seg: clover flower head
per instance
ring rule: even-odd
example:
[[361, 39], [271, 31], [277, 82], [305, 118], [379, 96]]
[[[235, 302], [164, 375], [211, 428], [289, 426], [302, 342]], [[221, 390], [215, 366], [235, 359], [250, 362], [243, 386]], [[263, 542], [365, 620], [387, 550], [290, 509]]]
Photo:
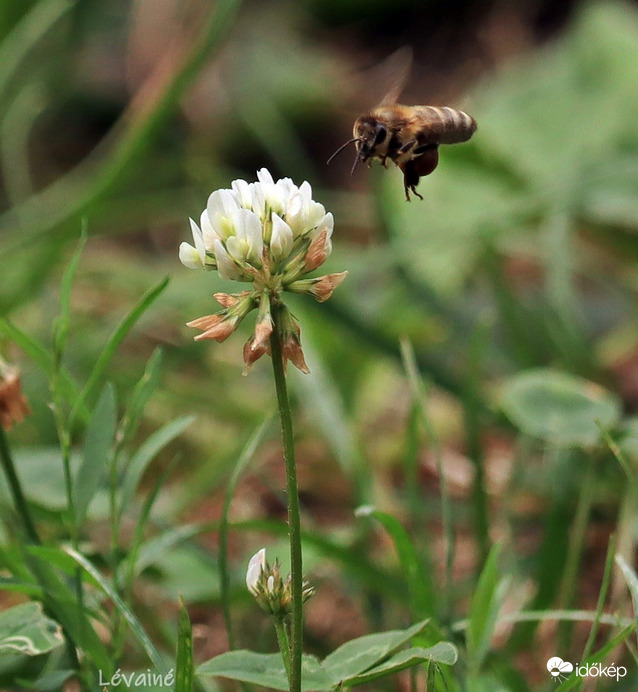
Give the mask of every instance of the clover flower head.
[[[290, 574], [284, 579], [281, 575], [281, 568], [277, 559], [272, 566], [266, 561], [266, 550], [262, 548], [250, 558], [246, 575], [246, 582], [248, 590], [255, 598], [258, 604], [262, 609], [275, 615], [290, 613], [292, 602], [291, 579]], [[314, 588], [310, 586], [308, 582], [304, 580], [302, 592], [303, 603], [314, 594]]]
[[220, 312], [191, 321], [187, 325], [202, 330], [196, 339], [225, 340], [252, 309], [260, 309], [255, 332], [244, 347], [245, 373], [262, 354], [269, 353], [268, 339], [272, 331], [272, 317], [270, 311], [274, 307], [284, 310], [287, 340], [281, 339], [284, 358], [303, 371], [308, 372], [299, 341], [299, 324], [286, 312], [282, 297], [283, 292], [307, 293], [320, 302], [328, 299], [333, 291], [346, 276], [347, 272], [312, 278], [304, 278], [323, 264], [332, 251], [333, 216], [320, 203], [313, 201], [311, 185], [305, 181], [298, 187], [289, 177], [275, 181], [267, 169], [263, 168], [257, 172], [257, 182], [234, 180], [230, 188], [217, 190], [210, 195], [199, 224], [190, 219], [193, 244], [182, 242], [179, 249], [179, 259], [186, 267], [217, 270], [221, 278], [252, 284], [252, 289], [238, 294], [216, 294], [216, 298], [223, 308]]

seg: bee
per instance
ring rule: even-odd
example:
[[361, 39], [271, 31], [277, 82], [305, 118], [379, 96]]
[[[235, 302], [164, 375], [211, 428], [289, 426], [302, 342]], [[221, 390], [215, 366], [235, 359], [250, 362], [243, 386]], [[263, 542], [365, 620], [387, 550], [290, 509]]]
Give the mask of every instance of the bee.
[[406, 200], [410, 202], [410, 192], [423, 199], [416, 189], [420, 178], [433, 172], [439, 162], [438, 145], [460, 143], [469, 140], [477, 128], [476, 120], [465, 112], [448, 107], [422, 105], [408, 106], [395, 103], [395, 89], [375, 109], [357, 118], [353, 127], [353, 137], [341, 146], [329, 159], [328, 163], [340, 152], [354, 142], [356, 149], [356, 155], [351, 171], [351, 175], [359, 162], [370, 162], [377, 157], [387, 169], [387, 159], [392, 161], [403, 171]]

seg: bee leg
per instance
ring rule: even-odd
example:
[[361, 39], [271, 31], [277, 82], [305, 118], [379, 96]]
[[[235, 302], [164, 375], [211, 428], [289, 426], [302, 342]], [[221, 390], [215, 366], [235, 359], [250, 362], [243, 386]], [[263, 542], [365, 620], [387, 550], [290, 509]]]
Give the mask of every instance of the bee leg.
[[422, 200], [424, 198], [416, 191], [416, 185], [418, 185], [420, 177], [415, 167], [414, 160], [409, 160], [398, 165], [403, 172], [404, 176], [404, 186], [406, 197], [406, 201], [410, 202], [410, 191]]

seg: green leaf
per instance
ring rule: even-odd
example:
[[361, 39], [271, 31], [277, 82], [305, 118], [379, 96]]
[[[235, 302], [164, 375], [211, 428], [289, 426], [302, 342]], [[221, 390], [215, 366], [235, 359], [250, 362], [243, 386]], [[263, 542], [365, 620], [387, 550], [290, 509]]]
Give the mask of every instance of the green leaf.
[[553, 369], [534, 369], [512, 377], [504, 384], [501, 404], [505, 413], [520, 430], [526, 434], [560, 446], [577, 446], [590, 447], [600, 441], [600, 431], [598, 424], [606, 429], [614, 426], [621, 417], [621, 405], [616, 397], [595, 383]]
[[[289, 685], [281, 654], [263, 654], [245, 650], [238, 650], [222, 654], [200, 665], [195, 672], [199, 676], [206, 677], [210, 676], [221, 677], [284, 691], [289, 690]], [[321, 664], [316, 658], [305, 654], [302, 659], [302, 679], [301, 690], [305, 692], [330, 690], [333, 686]]]
[[467, 646], [470, 669], [475, 673], [479, 670], [483, 660], [489, 649], [498, 615], [502, 604], [509, 581], [509, 578], [500, 578], [499, 574], [498, 561], [501, 547], [497, 544], [492, 548], [481, 573], [471, 602], [467, 632]]
[[41, 603], [29, 602], [8, 609], [0, 612], [0, 655], [12, 652], [35, 656], [51, 651], [64, 643], [64, 639], [60, 625], [44, 615]]
[[387, 631], [363, 636], [345, 643], [325, 658], [322, 664], [331, 681], [333, 687], [348, 679], [358, 675], [381, 663], [398, 649], [424, 630], [430, 620], [424, 620], [404, 630]]
[[193, 671], [194, 673], [193, 658], [192, 630], [188, 612], [181, 598], [179, 600], [179, 625], [176, 660], [175, 681], [174, 692], [191, 692], [193, 685]]
[[47, 609], [63, 627], [65, 632], [75, 647], [81, 650], [94, 667], [102, 670], [106, 676], [111, 674], [113, 662], [112, 657], [98, 636], [88, 615], [78, 601], [77, 594], [71, 590], [66, 581], [61, 579], [51, 565], [47, 558], [41, 558], [38, 553], [41, 548], [33, 546], [28, 548], [27, 555], [27, 561], [31, 570], [42, 587], [44, 604]]
[[137, 639], [153, 664], [157, 670], [163, 673], [166, 672], [166, 666], [164, 660], [160, 655], [139, 621], [133, 613], [122, 600], [112, 585], [88, 559], [74, 549], [67, 546], [64, 549], [97, 583], [104, 593], [112, 600], [113, 604], [123, 617], [129, 626], [132, 633]]
[[182, 433], [195, 420], [195, 416], [183, 416], [166, 424], [147, 439], [132, 457], [127, 465], [122, 483], [120, 502], [120, 516], [132, 499], [138, 484], [149, 464], [161, 450]]
[[[348, 642], [329, 655], [321, 662], [314, 657], [305, 655], [302, 662], [302, 690], [328, 691], [342, 685], [349, 687], [369, 682], [428, 661], [450, 665], [454, 664], [459, 656], [455, 646], [447, 642], [440, 642], [430, 648], [411, 648], [401, 652], [397, 650], [424, 629], [429, 621], [423, 621], [405, 630], [383, 632], [365, 636]], [[198, 667], [197, 674], [203, 676], [219, 676], [281, 690], [289, 690], [289, 685], [281, 654], [263, 654], [242, 650], [228, 652], [212, 659]]]
[[73, 501], [77, 526], [82, 526], [90, 503], [106, 474], [112, 445], [114, 440], [116, 421], [116, 406], [114, 389], [111, 384], [106, 384], [92, 414], [85, 436], [82, 461], [73, 480]]
[[422, 663], [432, 662], [449, 665], [454, 665], [458, 658], [458, 650], [454, 645], [448, 642], [440, 642], [430, 648], [412, 648], [399, 652], [383, 663], [359, 675], [344, 680], [342, 684], [347, 687], [368, 683], [383, 677], [394, 674], [406, 669]]
[[435, 610], [435, 593], [431, 578], [422, 567], [420, 558], [409, 535], [399, 520], [389, 514], [364, 505], [355, 511], [356, 516], [370, 516], [377, 520], [385, 529], [391, 537], [398, 555], [402, 573], [405, 577], [410, 595], [412, 612], [415, 616], [422, 617], [433, 615]]

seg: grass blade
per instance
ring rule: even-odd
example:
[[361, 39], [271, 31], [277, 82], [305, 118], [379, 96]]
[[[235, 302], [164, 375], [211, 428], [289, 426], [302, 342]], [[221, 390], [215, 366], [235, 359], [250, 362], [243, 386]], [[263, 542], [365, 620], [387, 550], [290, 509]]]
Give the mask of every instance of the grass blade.
[[85, 519], [89, 505], [106, 474], [114, 440], [116, 423], [116, 410], [115, 391], [111, 384], [107, 384], [104, 388], [91, 417], [86, 433], [81, 464], [73, 480], [72, 496], [76, 527], [81, 527]]
[[70, 556], [94, 579], [102, 590], [112, 601], [115, 607], [120, 613], [129, 626], [131, 631], [142, 647], [157, 670], [166, 673], [167, 666], [137, 618], [122, 600], [113, 586], [99, 571], [94, 565], [81, 554], [71, 547], [67, 546], [63, 549]]
[[175, 682], [174, 692], [191, 692], [193, 685], [194, 666], [193, 661], [193, 652], [192, 631], [189, 614], [180, 596], [179, 603], [179, 627], [176, 659]]
[[158, 453], [163, 449], [193, 423], [195, 416], [183, 416], [168, 423], [151, 435], [140, 447], [130, 460], [125, 470], [121, 490], [119, 512], [120, 518], [128, 506], [142, 477], [148, 466]]
[[[42, 371], [47, 377], [51, 378], [55, 370], [54, 357], [39, 342], [32, 338], [7, 319], [0, 317], [0, 336], [16, 344]], [[65, 368], [60, 368], [58, 374], [59, 378], [58, 387], [58, 392], [66, 401], [77, 401], [79, 390], [79, 386]], [[89, 412], [85, 405], [81, 405], [77, 410], [81, 421], [88, 420]]]
[[489, 649], [509, 580], [500, 577], [498, 561], [500, 554], [500, 545], [495, 545], [492, 549], [481, 573], [473, 596], [469, 614], [469, 621], [467, 631], [467, 645], [470, 671], [475, 674], [479, 671], [482, 663]]
[[108, 341], [104, 349], [98, 358], [88, 380], [77, 399], [70, 415], [70, 422], [74, 421], [79, 409], [83, 406], [93, 393], [101, 379], [114, 353], [127, 334], [143, 314], [168, 285], [169, 278], [165, 278], [155, 286], [146, 292], [139, 301], [120, 323]]
[[71, 293], [77, 269], [87, 239], [86, 221], [84, 221], [80, 238], [76, 249], [66, 267], [62, 279], [60, 289], [60, 313], [54, 323], [53, 331], [54, 351], [54, 360], [56, 368], [56, 375], [59, 370], [66, 345], [70, 321], [71, 301]]
[[394, 516], [367, 506], [357, 508], [355, 514], [360, 517], [370, 516], [377, 520], [385, 529], [392, 539], [399, 558], [401, 569], [406, 579], [410, 596], [412, 615], [419, 618], [433, 616], [435, 612], [436, 594], [429, 571], [424, 569], [411, 539], [404, 527]]

